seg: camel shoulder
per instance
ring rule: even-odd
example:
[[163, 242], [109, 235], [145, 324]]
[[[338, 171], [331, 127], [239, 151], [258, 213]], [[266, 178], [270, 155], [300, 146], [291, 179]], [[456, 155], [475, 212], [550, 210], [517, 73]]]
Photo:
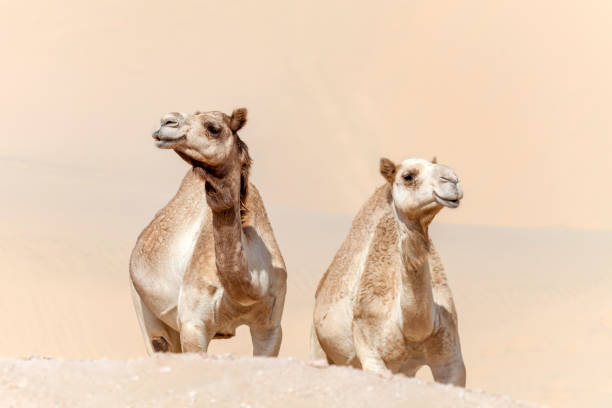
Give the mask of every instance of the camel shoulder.
[[433, 243], [430, 240], [429, 262], [434, 298], [435, 303], [439, 306], [439, 308], [449, 315], [454, 324], [457, 324], [457, 314], [452, 293], [448, 281], [444, 266], [438, 253]]
[[204, 184], [193, 171], [189, 169], [181, 182], [179, 189], [164, 207], [157, 211], [153, 218], [138, 236], [134, 249], [132, 253], [132, 258], [142, 255], [155, 253], [166, 244], [166, 237], [175, 233], [177, 229], [182, 227], [184, 221], [206, 210], [205, 209]]
[[254, 248], [261, 247], [261, 245], [256, 245], [258, 241], [265, 246], [270, 253], [272, 265], [281, 276], [286, 274], [286, 269], [284, 261], [273, 231], [261, 194], [258, 189], [253, 183], [249, 182], [249, 186], [245, 202], [247, 212], [243, 218], [243, 230], [248, 241], [252, 244]]
[[401, 267], [401, 259], [398, 248], [398, 235], [396, 222], [392, 213], [386, 213], [378, 222], [368, 249], [361, 277], [359, 281], [354, 303], [355, 307], [355, 316], [375, 315], [386, 314], [392, 305], [397, 293], [399, 283], [398, 278]]
[[347, 287], [355, 283], [349, 276], [358, 274], [360, 254], [367, 250], [379, 220], [386, 214], [391, 214], [391, 189], [388, 183], [377, 188], [363, 205], [353, 220], [348, 236], [342, 244], [329, 267], [324, 274], [319, 283], [314, 298], [321, 296], [336, 298], [345, 296], [351, 288]]

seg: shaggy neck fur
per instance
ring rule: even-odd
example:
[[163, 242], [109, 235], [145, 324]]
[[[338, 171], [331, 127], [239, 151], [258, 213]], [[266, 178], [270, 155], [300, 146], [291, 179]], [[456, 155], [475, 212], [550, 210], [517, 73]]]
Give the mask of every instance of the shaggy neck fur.
[[435, 309], [433, 297], [429, 264], [430, 241], [428, 235], [428, 227], [431, 219], [409, 220], [397, 211], [392, 203], [398, 231], [398, 246], [403, 266], [401, 277], [400, 303], [402, 318], [402, 329], [405, 336], [409, 341], [419, 342], [430, 336], [434, 328], [435, 320]]

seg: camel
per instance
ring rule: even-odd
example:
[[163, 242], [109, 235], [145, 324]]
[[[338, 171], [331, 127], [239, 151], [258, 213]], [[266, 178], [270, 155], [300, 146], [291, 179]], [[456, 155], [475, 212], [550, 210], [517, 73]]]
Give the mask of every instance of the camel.
[[191, 166], [174, 198], [161, 210], [139, 236], [130, 258], [130, 272], [132, 296], [148, 353], [161, 352], [207, 352], [210, 340], [234, 337], [237, 326], [249, 325], [254, 355], [278, 356], [282, 337], [281, 321], [286, 290], [286, 268], [271, 227], [259, 191], [248, 181], [251, 162], [247, 146], [236, 133], [246, 124], [247, 109], [235, 109], [230, 117], [222, 112], [168, 113], [162, 117], [160, 127], [153, 134], [157, 148], [172, 149]]
[[428, 235], [428, 227], [442, 207], [457, 208], [463, 195], [458, 179], [451, 168], [421, 159], [406, 159], [398, 165], [383, 157], [380, 162], [380, 171], [387, 182], [376, 190], [355, 217], [348, 235], [317, 287], [311, 334], [311, 357], [313, 365], [348, 365], [385, 376], [400, 373], [413, 377], [419, 368], [425, 365], [430, 367], [435, 381], [465, 387], [466, 375], [459, 340], [456, 311], [441, 261]]

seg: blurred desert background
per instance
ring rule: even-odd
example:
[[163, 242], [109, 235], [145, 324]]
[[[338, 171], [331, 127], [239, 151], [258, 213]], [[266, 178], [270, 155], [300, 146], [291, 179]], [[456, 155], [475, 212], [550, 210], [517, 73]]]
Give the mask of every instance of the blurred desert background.
[[[150, 135], [164, 112], [249, 108], [249, 122], [241, 132], [254, 158], [252, 178], [264, 198], [289, 274], [281, 356], [306, 359], [314, 289], [348, 231], [352, 216], [383, 179], [378, 172], [378, 158], [432, 157], [457, 170], [466, 195], [458, 211], [443, 210], [432, 228], [432, 236], [445, 263], [457, 306], [469, 387], [555, 407], [607, 407], [612, 399], [612, 182], [612, 4], [608, 1], [465, 1], [356, 2], [346, 1], [283, 2], [37, 1], [3, 3], [0, 8], [2, 147], [0, 151], [0, 299], [0, 357], [50, 356], [77, 359], [144, 357], [145, 350], [128, 291], [128, 257], [139, 233], [175, 192], [187, 167], [174, 153], [155, 149]], [[213, 341], [210, 352], [248, 356], [252, 352], [247, 328], [241, 328], [233, 340]], [[430, 380], [426, 369], [418, 377]]]

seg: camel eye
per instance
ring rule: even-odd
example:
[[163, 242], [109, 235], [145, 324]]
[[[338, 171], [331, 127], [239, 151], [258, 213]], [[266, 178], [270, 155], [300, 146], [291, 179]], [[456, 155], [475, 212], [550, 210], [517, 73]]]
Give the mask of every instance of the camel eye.
[[415, 174], [413, 173], [408, 173], [404, 175], [403, 178], [406, 182], [410, 182], [414, 181], [415, 177]]
[[211, 123], [208, 123], [206, 126], [207, 131], [213, 134], [217, 134], [220, 133], [221, 129], [215, 125]]

